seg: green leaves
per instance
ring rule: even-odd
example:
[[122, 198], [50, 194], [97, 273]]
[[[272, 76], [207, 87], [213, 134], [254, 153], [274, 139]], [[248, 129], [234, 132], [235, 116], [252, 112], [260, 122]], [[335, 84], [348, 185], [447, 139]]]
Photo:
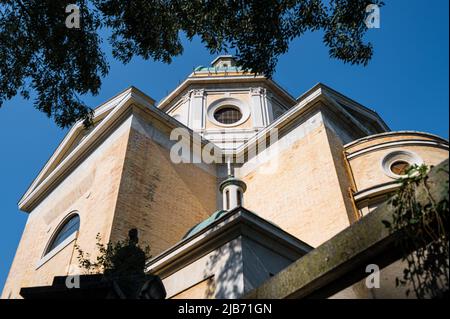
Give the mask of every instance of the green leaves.
[[360, 64], [367, 65], [371, 58], [373, 53], [373, 46], [369, 43], [364, 43], [363, 38], [367, 29], [364, 22], [366, 17], [365, 9], [370, 4], [375, 4], [381, 7], [384, 4], [380, 1], [339, 0], [333, 0], [329, 9], [329, 13], [325, 29], [324, 43], [330, 48], [329, 52], [331, 57], [336, 58], [351, 64]]
[[[429, 167], [423, 165], [419, 166], [414, 165], [407, 172], [407, 177], [401, 179], [401, 186], [390, 202], [395, 209], [392, 222], [382, 221], [385, 226], [392, 232], [400, 232], [402, 236], [397, 243], [403, 250], [402, 260], [406, 263], [407, 267], [403, 271], [402, 279], [396, 278], [396, 286], [412, 287], [406, 290], [407, 297], [413, 290], [417, 298], [431, 298], [442, 297], [443, 291], [448, 288], [449, 282], [449, 220], [448, 197], [436, 203], [431, 195], [427, 184]], [[423, 189], [427, 195], [426, 201], [417, 201], [416, 192], [419, 188]]]
[[126, 64], [135, 56], [169, 63], [184, 51], [179, 37], [182, 32], [190, 39], [197, 36], [212, 54], [231, 53], [236, 56], [238, 65], [245, 70], [271, 77], [274, 72], [279, 56], [287, 52], [291, 41], [309, 31], [323, 30], [325, 45], [329, 47], [330, 56], [352, 64], [367, 64], [373, 53], [372, 45], [362, 40], [367, 29], [364, 23], [365, 9], [369, 3], [382, 4], [378, 1], [356, 0], [250, 0], [246, 1], [234, 0], [207, 1], [203, 0], [135, 0], [131, 1], [115, 0], [79, 0], [74, 2], [80, 7], [80, 29], [70, 29], [65, 26], [66, 13], [64, 8], [74, 0], [32, 0], [28, 1], [4, 0], [0, 3], [0, 105], [18, 94], [30, 98], [30, 91], [36, 92], [34, 106], [51, 118], [61, 127], [68, 127], [81, 118], [87, 126], [91, 123], [92, 112], [79, 97], [85, 94], [97, 94], [101, 86], [101, 80], [108, 72], [108, 64], [100, 46], [101, 41], [98, 32], [101, 27], [109, 29], [113, 57]]
[[180, 27], [177, 17], [171, 5], [170, 1], [155, 1], [135, 0], [131, 1], [113, 0], [93, 0], [94, 4], [102, 14], [102, 21], [106, 27], [111, 28], [112, 34], [109, 39], [113, 47], [113, 56], [125, 63], [129, 62], [133, 56], [140, 56], [145, 59], [151, 59], [171, 63], [173, 57], [182, 53], [183, 49], [178, 35]]
[[65, 25], [66, 14], [65, 9], [66, 5], [73, 2], [68, 0], [60, 1], [43, 0], [19, 1], [6, 0], [1, 2], [0, 35], [0, 104], [19, 93], [25, 98], [29, 98], [29, 90], [37, 92], [34, 106], [48, 116], [53, 118], [60, 127], [70, 126], [75, 120], [84, 119], [88, 122], [92, 115], [91, 110], [77, 97], [86, 93], [97, 94], [101, 84], [101, 77], [107, 74], [108, 68], [105, 58], [100, 49], [100, 40], [97, 33], [98, 21], [93, 12], [89, 11], [85, 1], [79, 1], [82, 24], [80, 29], [68, 29]]
[[114, 243], [110, 242], [103, 244], [99, 233], [96, 237], [96, 245], [97, 249], [95, 261], [91, 261], [91, 254], [85, 252], [77, 244], [75, 248], [78, 253], [77, 257], [80, 268], [84, 270], [89, 274], [104, 273], [108, 275], [129, 274], [132, 272], [140, 272], [144, 273], [146, 260], [151, 258], [149, 246], [141, 247], [128, 238], [122, 241], [118, 241]]

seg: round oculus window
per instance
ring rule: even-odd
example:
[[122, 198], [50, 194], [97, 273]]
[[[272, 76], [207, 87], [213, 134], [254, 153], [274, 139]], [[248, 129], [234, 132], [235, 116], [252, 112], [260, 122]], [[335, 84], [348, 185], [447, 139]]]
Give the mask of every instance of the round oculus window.
[[420, 166], [423, 162], [421, 158], [416, 154], [410, 151], [404, 150], [397, 150], [399, 151], [394, 151], [388, 154], [383, 158], [382, 163], [382, 167], [385, 173], [389, 176], [393, 178], [398, 178], [407, 175], [408, 170], [414, 165], [418, 165]]
[[242, 114], [240, 110], [236, 107], [232, 106], [225, 106], [220, 108], [214, 112], [214, 119], [220, 123], [225, 124], [233, 124], [237, 122], [242, 119]]
[[408, 170], [411, 166], [408, 162], [402, 160], [398, 160], [391, 164], [390, 169], [394, 174], [399, 175], [406, 175]]

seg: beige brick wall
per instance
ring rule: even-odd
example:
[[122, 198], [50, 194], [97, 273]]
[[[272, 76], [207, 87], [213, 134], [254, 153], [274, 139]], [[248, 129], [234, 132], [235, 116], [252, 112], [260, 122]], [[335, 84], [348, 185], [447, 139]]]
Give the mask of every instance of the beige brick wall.
[[216, 210], [216, 195], [217, 183], [216, 176], [193, 164], [175, 164], [171, 162], [168, 146], [154, 140], [151, 136], [156, 124], [138, 117], [141, 115], [135, 115], [136, 126], [144, 126], [144, 129], [132, 129], [126, 155], [125, 163], [112, 231], [112, 240], [123, 239], [130, 228], [138, 228], [140, 235], [140, 240], [151, 246], [151, 255], [155, 256], [172, 245], [180, 241], [190, 228], [205, 219]]
[[347, 178], [342, 167], [342, 147], [338, 139], [322, 124], [302, 138], [294, 142], [291, 147], [279, 153], [277, 157], [278, 163], [278, 169], [271, 174], [259, 174], [259, 167], [243, 177], [248, 186], [244, 198], [244, 206], [264, 218], [274, 223], [296, 237], [315, 247], [327, 240], [349, 225], [349, 215], [353, 214], [349, 206], [347, 188], [348, 182], [338, 180]]
[[[384, 183], [394, 181], [394, 179], [385, 173], [382, 166], [382, 159], [388, 154], [394, 151], [401, 150], [413, 152], [419, 156], [426, 165], [436, 165], [449, 157], [448, 149], [439, 148], [434, 146], [424, 145], [417, 145], [401, 144], [409, 136], [399, 135], [397, 136], [390, 136], [388, 141], [395, 142], [399, 142], [399, 144], [392, 146], [371, 151], [354, 158], [349, 159], [350, 166], [356, 183], [356, 190], [359, 191]], [[385, 139], [377, 139], [379, 145], [383, 143], [387, 140]], [[370, 141], [366, 144], [371, 146], [376, 145], [374, 141]], [[363, 149], [365, 145], [359, 145], [358, 148]]]
[[126, 121], [117, 129], [71, 173], [30, 213], [8, 277], [1, 298], [20, 298], [19, 292], [21, 287], [27, 287], [51, 284], [55, 275], [68, 275], [69, 265], [78, 266], [74, 249], [75, 241], [64, 248], [40, 267], [36, 267], [43, 254], [45, 248], [60, 222], [71, 212], [76, 210], [80, 216], [80, 230], [76, 243], [86, 251], [95, 251], [96, 236], [99, 232], [104, 240], [108, 241], [110, 232], [114, 210], [118, 193], [120, 179], [129, 135], [130, 121]]
[[[58, 185], [30, 213], [6, 283], [1, 298], [19, 298], [19, 288], [51, 284], [54, 275], [68, 275], [69, 267], [77, 265], [75, 243], [88, 252], [96, 252], [96, 236], [99, 232], [103, 241], [124, 239], [131, 228], [139, 228], [141, 242], [150, 245], [154, 257], [178, 242], [189, 229], [206, 218], [217, 209], [219, 202], [217, 188], [217, 168], [203, 164], [174, 164], [170, 158], [171, 141], [167, 138], [170, 131], [166, 123], [159, 122], [146, 111], [133, 108], [134, 112], [118, 126]], [[245, 207], [309, 244], [316, 247], [356, 221], [356, 213], [349, 189], [359, 190], [393, 180], [382, 171], [381, 160], [389, 151], [405, 149], [416, 153], [429, 165], [435, 165], [448, 157], [448, 150], [424, 145], [400, 145], [376, 150], [346, 161], [341, 140], [320, 121], [320, 114], [316, 114], [318, 122], [306, 124], [302, 134], [289, 136], [297, 139], [267, 162], [253, 166], [249, 165], [241, 178], [247, 183], [247, 190], [244, 196]], [[81, 220], [80, 232], [76, 239], [37, 269], [45, 248], [61, 221], [71, 212], [77, 210]], [[418, 138], [416, 134], [398, 134], [373, 139], [350, 146], [345, 150], [349, 153], [379, 144]], [[277, 161], [277, 169], [269, 173], [261, 173], [269, 165]], [[198, 285], [191, 294], [200, 295], [204, 286]], [[423, 141], [433, 141], [432, 137], [424, 136]]]
[[[173, 164], [170, 159], [168, 145], [160, 145], [149, 136], [131, 127], [133, 120], [140, 115], [134, 114], [103, 142], [31, 212], [3, 291], [3, 298], [17, 298], [21, 287], [26, 287], [51, 284], [54, 275], [67, 275], [70, 265], [72, 270], [78, 265], [74, 248], [76, 242], [84, 251], [92, 253], [94, 259], [96, 251], [96, 236], [99, 232], [103, 242], [114, 241], [125, 238], [130, 228], [137, 227], [140, 231], [141, 241], [151, 245], [152, 254], [156, 255], [182, 239], [188, 230], [216, 210], [217, 192], [217, 181], [214, 169], [205, 170], [194, 164]], [[60, 251], [39, 268], [36, 266], [56, 228], [67, 215], [74, 210], [79, 212], [81, 223], [78, 238]], [[164, 136], [168, 139], [167, 130], [161, 123], [152, 123], [141, 119], [141, 125], [151, 126], [159, 137]]]
[[331, 151], [335, 169], [339, 182], [340, 189], [337, 189], [336, 192], [340, 192], [342, 194], [342, 198], [350, 223], [354, 222], [360, 217], [355, 206], [352, 194], [355, 188], [353, 177], [350, 169], [349, 164], [345, 156], [343, 144], [337, 135], [330, 129], [326, 128], [328, 140], [329, 140], [330, 150]]

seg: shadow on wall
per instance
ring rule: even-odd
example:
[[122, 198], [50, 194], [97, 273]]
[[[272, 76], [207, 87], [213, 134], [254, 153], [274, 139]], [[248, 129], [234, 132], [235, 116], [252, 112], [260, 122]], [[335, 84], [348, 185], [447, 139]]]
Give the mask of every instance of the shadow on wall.
[[168, 152], [164, 152], [162, 149], [158, 148], [158, 150], [165, 159], [167, 164], [171, 167], [171, 171], [176, 175], [178, 181], [184, 186], [183, 188], [193, 198], [197, 201], [199, 210], [204, 218], [210, 217], [208, 213], [214, 210], [215, 208], [215, 191], [211, 192], [214, 201], [211, 201], [205, 193], [205, 189], [210, 189], [215, 190], [215, 178], [214, 179], [214, 183], [210, 183], [208, 188], [208, 182], [205, 178], [208, 174], [197, 167], [192, 163], [173, 163]]
[[211, 280], [208, 281], [206, 290], [205, 291], [205, 298], [230, 299], [238, 298], [242, 295], [244, 286], [243, 277], [242, 247], [239, 239], [234, 239], [211, 253], [204, 271], [204, 278], [213, 276]]

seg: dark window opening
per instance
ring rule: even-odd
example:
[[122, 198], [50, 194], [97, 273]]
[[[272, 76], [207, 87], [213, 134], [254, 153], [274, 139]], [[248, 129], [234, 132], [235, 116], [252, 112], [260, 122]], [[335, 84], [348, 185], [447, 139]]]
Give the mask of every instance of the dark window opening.
[[80, 224], [80, 219], [78, 214], [75, 214], [67, 220], [59, 229], [56, 234], [53, 238], [51, 243], [48, 247], [45, 254], [47, 254], [55, 248], [71, 235], [77, 231], [79, 230]]
[[410, 165], [408, 162], [399, 160], [393, 163], [390, 168], [393, 173], [397, 175], [406, 175], [406, 173], [410, 167]]
[[242, 114], [239, 109], [238, 109], [234, 107], [229, 106], [221, 108], [214, 113], [214, 118], [219, 122], [223, 124], [232, 124], [237, 122], [242, 118]]
[[242, 206], [242, 197], [241, 192], [239, 189], [237, 192], [237, 204], [238, 206]]

